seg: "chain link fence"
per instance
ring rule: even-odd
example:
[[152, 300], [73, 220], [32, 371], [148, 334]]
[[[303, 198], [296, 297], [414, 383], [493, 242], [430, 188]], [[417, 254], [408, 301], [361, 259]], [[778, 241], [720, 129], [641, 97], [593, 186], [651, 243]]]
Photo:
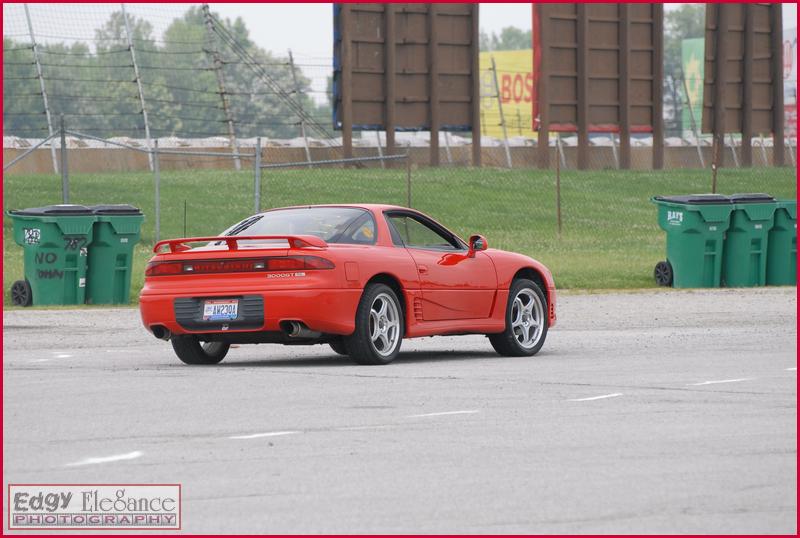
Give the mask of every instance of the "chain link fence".
[[[154, 171], [123, 172], [107, 173], [74, 173], [72, 164], [85, 159], [86, 148], [61, 147], [58, 132], [53, 139], [64, 177], [51, 172], [35, 174], [4, 174], [4, 209], [33, 207], [65, 201], [82, 204], [125, 203], [139, 206], [146, 216], [141, 243], [135, 251], [134, 297], [142, 283], [143, 269], [153, 244], [159, 238], [215, 235], [233, 223], [261, 210], [292, 205], [331, 203], [382, 203], [413, 207], [433, 217], [463, 237], [480, 232], [492, 247], [516, 251], [536, 258], [551, 267], [559, 288], [632, 288], [653, 286], [652, 271], [656, 262], [664, 258], [665, 237], [657, 225], [653, 195], [703, 193], [712, 191], [713, 172], [710, 168], [618, 169], [610, 146], [593, 154], [598, 170], [575, 170], [571, 145], [554, 141], [551, 169], [494, 167], [477, 168], [455, 164], [433, 168], [420, 164], [427, 160], [427, 148], [409, 148], [401, 155], [317, 160], [311, 163], [303, 159], [289, 163], [269, 163], [271, 147], [240, 148], [241, 171], [233, 169], [231, 153], [194, 148], [181, 150], [116, 145], [117, 150], [147, 161], [148, 155], [154, 159]], [[716, 171], [716, 191], [722, 193], [765, 192], [781, 199], [797, 198], [796, 166], [738, 168], [727, 162]], [[22, 259], [11, 237], [10, 219], [4, 219], [4, 287], [22, 275]], [[22, 161], [7, 159], [3, 168], [12, 169]], [[67, 130], [71, 141], [83, 139], [81, 133]], [[225, 170], [206, 167], [226, 162]], [[48, 151], [46, 143], [30, 152]], [[647, 160], [646, 147], [641, 158]]]

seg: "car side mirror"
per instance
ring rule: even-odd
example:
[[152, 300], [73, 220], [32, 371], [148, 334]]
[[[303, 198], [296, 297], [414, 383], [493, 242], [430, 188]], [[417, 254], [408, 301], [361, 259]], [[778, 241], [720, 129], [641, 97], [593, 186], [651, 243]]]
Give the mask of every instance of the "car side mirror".
[[474, 258], [475, 252], [482, 251], [486, 250], [488, 247], [488, 243], [485, 237], [481, 235], [472, 235], [469, 239], [469, 251], [468, 256]]

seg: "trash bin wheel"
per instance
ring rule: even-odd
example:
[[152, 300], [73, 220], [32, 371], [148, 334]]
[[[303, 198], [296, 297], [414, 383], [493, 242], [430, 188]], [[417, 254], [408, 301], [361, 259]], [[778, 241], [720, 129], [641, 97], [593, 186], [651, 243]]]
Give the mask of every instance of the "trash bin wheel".
[[13, 283], [11, 287], [11, 300], [14, 305], [26, 307], [32, 305], [32, 292], [30, 284], [27, 280], [18, 280]]
[[673, 270], [669, 261], [661, 261], [656, 264], [654, 271], [654, 276], [655, 280], [658, 285], [668, 287], [673, 285]]

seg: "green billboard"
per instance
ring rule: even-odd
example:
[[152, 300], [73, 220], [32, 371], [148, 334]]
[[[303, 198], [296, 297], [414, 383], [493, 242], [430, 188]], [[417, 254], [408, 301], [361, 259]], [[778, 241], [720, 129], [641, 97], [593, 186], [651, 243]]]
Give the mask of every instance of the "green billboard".
[[[700, 127], [702, 119], [703, 99], [704, 59], [704, 38], [682, 39], [682, 69], [685, 80], [685, 85], [683, 89], [688, 101], [682, 108], [682, 124], [685, 136], [700, 132]], [[691, 109], [686, 104], [691, 104]]]

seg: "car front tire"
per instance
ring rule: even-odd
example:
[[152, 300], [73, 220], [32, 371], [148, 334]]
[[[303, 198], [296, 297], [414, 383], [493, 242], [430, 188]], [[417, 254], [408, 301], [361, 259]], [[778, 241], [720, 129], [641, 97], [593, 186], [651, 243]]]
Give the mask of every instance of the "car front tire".
[[548, 329], [547, 302], [543, 292], [535, 282], [527, 279], [518, 279], [513, 281], [510, 289], [506, 311], [506, 328], [502, 333], [489, 335], [489, 339], [496, 352], [504, 356], [531, 356], [536, 354], [541, 348], [544, 343]]
[[173, 335], [170, 340], [174, 350], [179, 359], [186, 364], [193, 365], [213, 365], [222, 361], [230, 348], [230, 344], [223, 342], [200, 342], [196, 336], [192, 335]]
[[345, 337], [344, 342], [347, 350], [352, 359], [359, 364], [372, 365], [383, 365], [392, 362], [399, 353], [401, 343], [404, 332], [404, 323], [403, 312], [400, 302], [392, 289], [384, 284], [375, 283], [367, 286], [362, 295], [356, 314], [356, 327], [352, 335]]

